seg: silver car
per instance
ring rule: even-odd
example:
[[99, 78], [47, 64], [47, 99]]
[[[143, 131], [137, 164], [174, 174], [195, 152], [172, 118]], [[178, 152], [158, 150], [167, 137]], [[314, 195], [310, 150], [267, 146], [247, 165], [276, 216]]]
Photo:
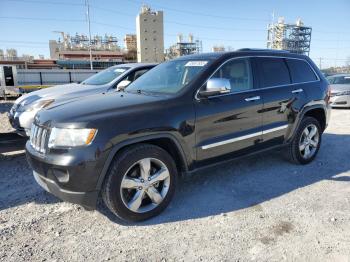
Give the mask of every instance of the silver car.
[[35, 91], [22, 96], [16, 100], [9, 114], [9, 118], [11, 125], [15, 128], [17, 133], [23, 136], [29, 136], [32, 123], [37, 112], [42, 109], [54, 103], [58, 103], [69, 100], [75, 99], [94, 94], [109, 92], [124, 88], [144, 73], [152, 68], [157, 64], [146, 64], [136, 63], [134, 64], [124, 64], [113, 66], [90, 77], [81, 83], [74, 83], [56, 86]]
[[350, 74], [337, 74], [339, 75], [334, 75], [327, 78], [330, 84], [331, 94], [331, 98], [330, 102], [332, 107], [345, 107], [350, 108]]

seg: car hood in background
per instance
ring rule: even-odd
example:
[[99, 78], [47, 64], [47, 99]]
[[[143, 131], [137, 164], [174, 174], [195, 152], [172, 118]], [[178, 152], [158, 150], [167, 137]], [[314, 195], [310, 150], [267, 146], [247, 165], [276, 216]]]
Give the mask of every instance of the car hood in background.
[[331, 94], [332, 93], [337, 93], [346, 91], [350, 91], [350, 85], [348, 84], [332, 84], [334, 85], [330, 85]]
[[35, 91], [23, 96], [19, 98], [16, 102], [18, 104], [25, 100], [30, 99], [32, 96], [38, 98], [33, 101], [44, 99], [67, 99], [84, 96], [97, 93], [104, 92], [108, 89], [109, 85], [86, 85], [74, 83], [70, 83], [72, 84], [58, 85], [54, 86]]
[[59, 85], [43, 89], [37, 91], [36, 95], [37, 95], [43, 98], [47, 98], [54, 99], [57, 97], [75, 97], [86, 94], [89, 94], [102, 90], [102, 92], [106, 90], [107, 89], [107, 85], [86, 85], [82, 84], [72, 83], [73, 84]]

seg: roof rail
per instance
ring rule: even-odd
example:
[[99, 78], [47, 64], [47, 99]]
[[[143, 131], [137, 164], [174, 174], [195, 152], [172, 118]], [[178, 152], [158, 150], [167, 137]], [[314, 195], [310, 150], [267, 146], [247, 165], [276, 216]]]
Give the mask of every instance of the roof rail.
[[255, 51], [260, 52], [258, 51], [262, 52], [266, 51], [271, 52], [275, 52], [290, 53], [290, 51], [286, 50], [269, 49], [251, 48], [242, 48], [240, 49], [235, 50], [238, 51]]

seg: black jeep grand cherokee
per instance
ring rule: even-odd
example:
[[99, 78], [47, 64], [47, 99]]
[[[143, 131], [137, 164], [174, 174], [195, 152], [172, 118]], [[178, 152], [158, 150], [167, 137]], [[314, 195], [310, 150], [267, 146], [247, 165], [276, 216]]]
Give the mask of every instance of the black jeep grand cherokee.
[[92, 96], [82, 100], [50, 107], [38, 113], [32, 128], [30, 140], [26, 146], [28, 160], [34, 171], [34, 177], [43, 188], [64, 200], [80, 204], [90, 209], [95, 207], [97, 199], [101, 193], [107, 207], [115, 214], [123, 219], [137, 221], [146, 219], [156, 215], [166, 208], [173, 196], [177, 181], [179, 176], [205, 166], [250, 153], [283, 146], [290, 160], [299, 164], [307, 164], [315, 158], [320, 147], [322, 134], [327, 125], [329, 112], [328, 83], [309, 57], [278, 51], [243, 49], [235, 52], [202, 54], [183, 57], [158, 65], [129, 86], [125, 92]]

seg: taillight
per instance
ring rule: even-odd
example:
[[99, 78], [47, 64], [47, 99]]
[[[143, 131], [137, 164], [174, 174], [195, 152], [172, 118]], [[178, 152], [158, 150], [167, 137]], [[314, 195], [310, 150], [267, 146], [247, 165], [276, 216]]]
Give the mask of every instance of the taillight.
[[327, 87], [327, 92], [325, 100], [328, 105], [330, 103], [331, 93], [331, 88], [329, 84]]

